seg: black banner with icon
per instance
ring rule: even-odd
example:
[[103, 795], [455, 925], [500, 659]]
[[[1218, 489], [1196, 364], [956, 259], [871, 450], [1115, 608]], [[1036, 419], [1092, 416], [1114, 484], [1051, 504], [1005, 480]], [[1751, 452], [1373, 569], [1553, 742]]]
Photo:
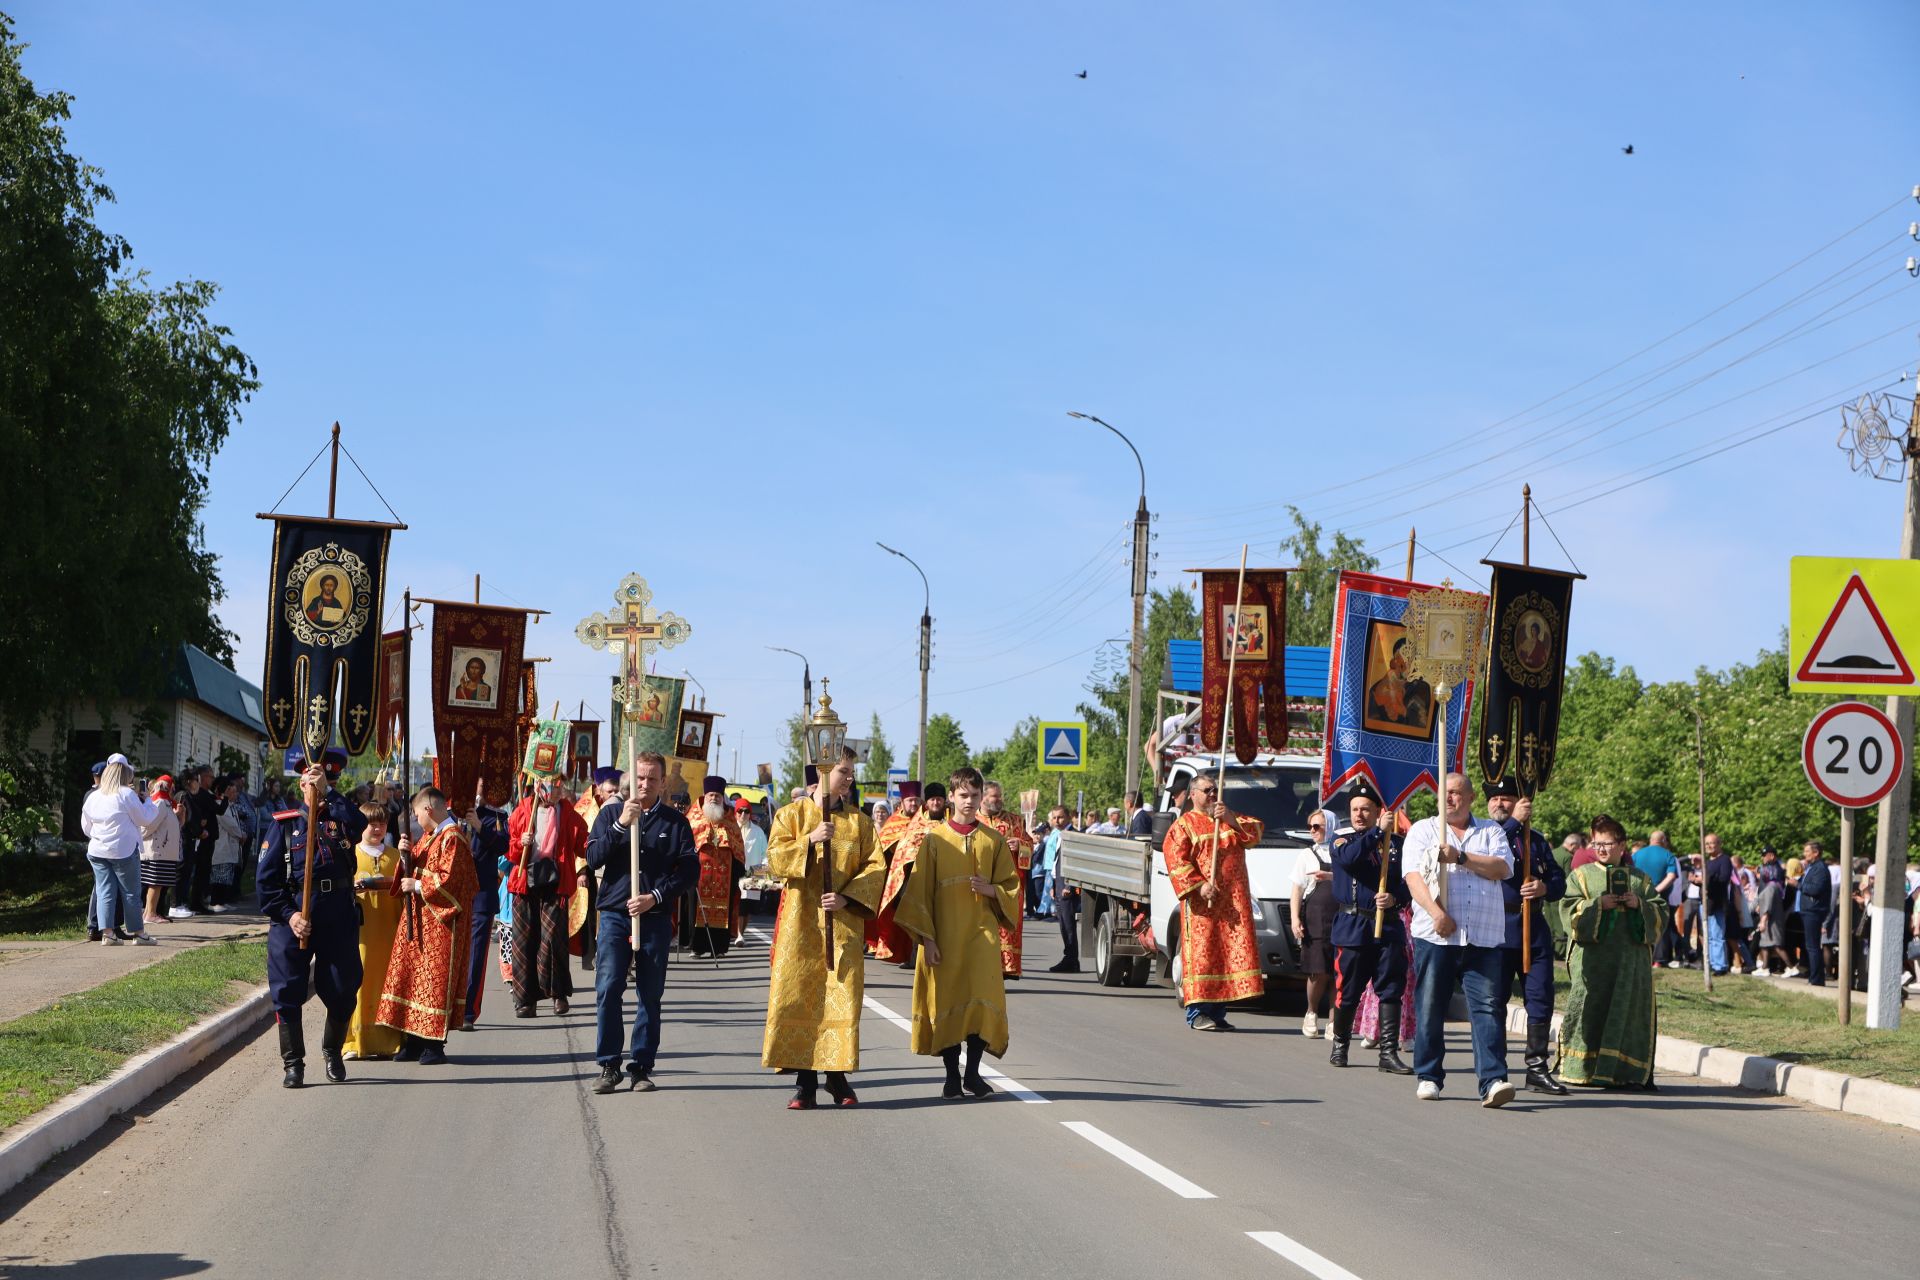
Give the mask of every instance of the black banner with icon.
[[1512, 781], [1521, 793], [1531, 796], [1548, 784], [1554, 762], [1566, 673], [1567, 627], [1573, 583], [1581, 575], [1489, 561], [1492, 571], [1488, 673], [1478, 758], [1486, 783]]
[[386, 562], [392, 525], [275, 515], [264, 681], [264, 717], [272, 747], [283, 750], [298, 743], [314, 757], [336, 739], [352, 754], [363, 752], [375, 734], [379, 703], [380, 630]]

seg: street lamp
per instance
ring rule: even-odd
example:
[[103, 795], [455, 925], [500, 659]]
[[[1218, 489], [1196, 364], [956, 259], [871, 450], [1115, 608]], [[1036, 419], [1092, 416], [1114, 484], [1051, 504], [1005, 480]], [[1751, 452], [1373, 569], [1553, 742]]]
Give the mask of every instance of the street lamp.
[[699, 709], [704, 710], [706, 693], [703, 685], [691, 674], [690, 670], [683, 669], [682, 677], [695, 686], [700, 691], [700, 700]]
[[801, 658], [803, 662], [803, 698], [800, 722], [803, 728], [812, 710], [812, 702], [810, 664], [804, 655], [792, 649], [779, 646], [765, 646], [771, 651], [781, 652]]
[[1100, 425], [1125, 443], [1135, 458], [1140, 477], [1140, 491], [1133, 526], [1132, 605], [1132, 633], [1129, 662], [1129, 702], [1127, 724], [1125, 787], [1129, 792], [1139, 790], [1141, 771], [1139, 721], [1142, 695], [1140, 686], [1145, 644], [1144, 624], [1148, 571], [1148, 551], [1150, 519], [1146, 498], [1146, 477], [1143, 460], [1137, 449], [1125, 434], [1095, 415], [1068, 410], [1068, 416]]
[[916, 569], [923, 581], [923, 611], [920, 621], [919, 644], [920, 694], [917, 761], [917, 780], [924, 784], [926, 764], [926, 734], [928, 714], [928, 683], [931, 647], [930, 588], [924, 571], [910, 556], [881, 542], [876, 541], [876, 546], [905, 560]]
[[831, 698], [827, 691], [829, 681], [823, 677], [818, 710], [808, 720], [805, 731], [807, 750], [824, 784], [828, 772], [839, 763], [846, 744], [846, 725], [832, 710]]

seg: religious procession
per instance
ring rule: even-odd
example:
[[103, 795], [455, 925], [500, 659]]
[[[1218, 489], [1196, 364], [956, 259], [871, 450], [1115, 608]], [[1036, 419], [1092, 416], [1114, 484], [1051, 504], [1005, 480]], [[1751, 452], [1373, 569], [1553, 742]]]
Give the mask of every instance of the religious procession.
[[1372, 1280], [1613, 1274], [1909, 1276], [1920, 1181], [1920, 877], [1911, 806], [1920, 771], [1919, 186], [1888, 167], [1879, 87], [1836, 96], [1822, 71], [1920, 35], [1911, 14], [1869, 4], [1698, 14], [1658, 5], [1435, 14], [1125, 6], [1100, 10], [581, 6], [548, 12], [26, 5], [0, 4], [0, 420], [0, 1131], [0, 1278], [301, 1277], [326, 1266], [420, 1275], [1254, 1277]]

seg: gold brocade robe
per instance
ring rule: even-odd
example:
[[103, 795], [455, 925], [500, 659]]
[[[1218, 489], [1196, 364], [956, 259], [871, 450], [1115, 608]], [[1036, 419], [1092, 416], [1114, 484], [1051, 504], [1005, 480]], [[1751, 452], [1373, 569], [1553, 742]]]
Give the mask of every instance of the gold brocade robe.
[[[1259, 819], [1230, 813], [1226, 822], [1217, 824], [1205, 814], [1189, 811], [1177, 818], [1163, 842], [1163, 860], [1182, 909], [1179, 945], [1182, 1004], [1234, 1002], [1264, 995], [1265, 981], [1258, 948], [1245, 850], [1261, 840], [1265, 827]], [[1211, 872], [1215, 878], [1215, 899], [1211, 906], [1204, 903], [1198, 891]]]
[[[981, 821], [997, 830], [1007, 841], [1023, 883], [1029, 875], [1034, 841], [1021, 815], [1003, 811], [997, 815], [981, 815]], [[1011, 926], [1002, 924], [1000, 934], [1003, 972], [1006, 977], [1019, 978], [1022, 973], [1021, 960], [1022, 956], [1024, 911], [1016, 908]]]
[[[933, 1055], [963, 1042], [968, 1035], [980, 1035], [995, 1058], [1004, 1055], [1010, 1039], [999, 931], [1020, 917], [1021, 906], [1019, 872], [1004, 837], [983, 822], [968, 837], [944, 821], [924, 827], [913, 874], [896, 904], [896, 922], [919, 941], [933, 940], [941, 954], [939, 965], [932, 965], [923, 946], [915, 969], [911, 1046], [915, 1054]], [[969, 880], [975, 874], [990, 880], [997, 890], [991, 899], [974, 893]]]
[[[375, 1024], [378, 1003], [383, 992], [394, 939], [400, 927], [404, 903], [382, 888], [355, 891], [355, 899], [362, 913], [359, 935], [359, 948], [364, 974], [343, 1049], [364, 1058], [391, 1056], [403, 1046], [402, 1032]], [[371, 852], [362, 844], [356, 847], [356, 876], [393, 878], [399, 876], [400, 856], [394, 848]]]
[[846, 1072], [858, 1069], [859, 1033], [864, 993], [864, 922], [876, 912], [886, 873], [870, 818], [850, 804], [834, 813], [830, 863], [833, 890], [849, 899], [847, 907], [833, 914], [834, 970], [827, 972], [820, 900], [823, 890], [821, 860], [806, 838], [822, 819], [821, 807], [809, 796], [777, 811], [767, 847], [768, 874], [785, 884], [775, 938], [762, 1064], [768, 1068]]

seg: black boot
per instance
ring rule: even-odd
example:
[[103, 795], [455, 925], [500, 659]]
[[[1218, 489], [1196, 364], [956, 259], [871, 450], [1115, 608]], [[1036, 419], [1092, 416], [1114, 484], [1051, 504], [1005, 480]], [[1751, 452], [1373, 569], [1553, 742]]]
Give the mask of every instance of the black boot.
[[1556, 1096], [1566, 1096], [1571, 1091], [1552, 1074], [1550, 1056], [1551, 1022], [1530, 1020], [1527, 1027], [1526, 1070], [1526, 1085], [1530, 1090]]
[[965, 1090], [977, 1098], [989, 1096], [994, 1092], [991, 1086], [986, 1083], [980, 1074], [980, 1064], [985, 1045], [983, 1039], [976, 1034], [967, 1038], [967, 1064], [962, 1083]]
[[304, 1042], [303, 1027], [297, 1016], [291, 1019], [283, 1016], [278, 1025], [280, 1049], [284, 1069], [283, 1088], [299, 1088], [304, 1086]]
[[1345, 1068], [1348, 1064], [1349, 1050], [1354, 1013], [1352, 1008], [1335, 1007], [1332, 1016], [1332, 1036], [1329, 1060], [1332, 1067]]
[[329, 1014], [323, 1030], [322, 1053], [325, 1074], [331, 1082], [344, 1082], [347, 1077], [342, 1052], [349, 1025], [349, 1019]]
[[796, 1070], [796, 1083], [794, 1093], [788, 1104], [788, 1109], [795, 1110], [815, 1109], [817, 1102], [818, 1077], [815, 1070]]
[[1378, 1060], [1378, 1070], [1397, 1075], [1413, 1075], [1413, 1069], [1402, 1060], [1398, 1054], [1401, 1011], [1400, 1001], [1381, 1001], [1379, 1005]]
[[946, 1069], [946, 1076], [941, 1097], [948, 1099], [957, 1099], [963, 1096], [963, 1088], [959, 1064], [960, 1048], [957, 1044], [942, 1051], [941, 1055]]
[[827, 1071], [824, 1076], [825, 1088], [836, 1105], [845, 1107], [858, 1105], [858, 1099], [844, 1073], [836, 1071]]

